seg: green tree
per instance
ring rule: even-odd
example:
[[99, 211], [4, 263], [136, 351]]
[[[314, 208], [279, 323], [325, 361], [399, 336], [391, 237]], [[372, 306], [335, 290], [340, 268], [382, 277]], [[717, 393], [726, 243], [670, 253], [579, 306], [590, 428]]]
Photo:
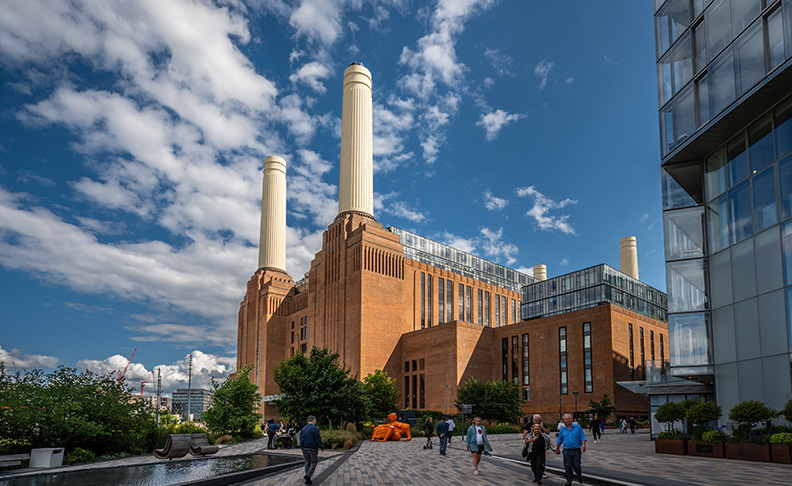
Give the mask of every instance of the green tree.
[[509, 381], [491, 381], [484, 383], [479, 381], [472, 376], [468, 381], [457, 388], [457, 399], [455, 403], [459, 409], [464, 403], [473, 405], [473, 415], [486, 419], [504, 422], [517, 421], [522, 414], [522, 400], [520, 396], [520, 387]]
[[202, 417], [210, 430], [219, 434], [225, 434], [251, 436], [262, 416], [256, 410], [256, 405], [262, 399], [257, 390], [257, 386], [250, 381], [249, 375], [254, 365], [248, 365], [238, 373], [237, 378], [229, 379], [220, 384], [212, 379], [212, 406], [203, 413]]
[[606, 422], [616, 410], [616, 408], [606, 392], [599, 401], [590, 400], [588, 413], [596, 414], [603, 422]]
[[735, 432], [735, 437], [739, 440], [744, 441], [748, 436], [755, 422], [765, 422], [777, 417], [779, 412], [766, 406], [761, 401], [748, 400], [737, 404], [729, 411], [729, 419], [738, 423], [738, 428]]
[[792, 400], [789, 400], [781, 411], [780, 414], [784, 416], [785, 417], [787, 421], [792, 422]]
[[280, 363], [273, 371], [275, 381], [281, 394], [274, 404], [283, 416], [304, 420], [307, 415], [317, 416], [317, 421], [322, 423], [327, 422], [338, 424], [345, 422], [357, 423], [365, 419], [368, 408], [368, 402], [364, 392], [362, 383], [355, 377], [350, 375], [350, 370], [340, 364], [338, 353], [330, 353], [327, 349], [313, 347], [308, 356], [298, 353]]
[[679, 402], [668, 402], [660, 406], [659, 406], [655, 414], [655, 419], [659, 422], [666, 423], [668, 432], [677, 433], [674, 424], [685, 419], [686, 411], [684, 407]]
[[0, 362], [0, 423], [0, 443], [8, 443], [12, 451], [24, 451], [31, 448], [44, 447], [65, 447], [68, 451], [80, 447], [100, 455], [119, 452], [140, 453], [149, 451], [157, 437], [153, 414], [141, 402], [133, 398], [130, 389], [123, 389], [112, 375], [98, 375], [89, 371], [79, 373], [74, 369], [61, 366], [49, 374], [36, 370], [11, 375]]
[[691, 403], [687, 409], [686, 416], [687, 422], [696, 426], [693, 432], [694, 437], [699, 441], [702, 435], [708, 428], [708, 422], [718, 420], [722, 414], [722, 408], [714, 402], [707, 402], [702, 400], [698, 400]]
[[390, 413], [396, 411], [400, 397], [400, 393], [396, 387], [393, 379], [389, 377], [387, 373], [378, 369], [372, 374], [367, 375], [363, 380], [363, 389], [367, 399], [369, 406], [368, 412], [369, 418], [380, 418], [385, 417]]

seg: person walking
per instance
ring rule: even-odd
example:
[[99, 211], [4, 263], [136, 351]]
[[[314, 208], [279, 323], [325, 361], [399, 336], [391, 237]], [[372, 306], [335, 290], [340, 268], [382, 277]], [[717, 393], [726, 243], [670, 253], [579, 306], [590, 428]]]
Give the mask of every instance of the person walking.
[[534, 414], [531, 421], [526, 424], [523, 430], [523, 440], [525, 440], [527, 435], [532, 431], [534, 424], [539, 424], [541, 427], [543, 433], [550, 435], [550, 430], [545, 425], [542, 420], [541, 414]]
[[485, 427], [481, 425], [481, 417], [475, 417], [472, 425], [468, 428], [466, 436], [466, 444], [467, 450], [471, 452], [474, 469], [474, 475], [478, 475], [479, 473], [478, 467], [480, 462], [482, 453], [488, 455], [492, 450], [487, 438], [487, 433]]
[[445, 416], [440, 421], [437, 426], [437, 432], [440, 442], [440, 455], [447, 455], [446, 451], [448, 440], [448, 423]]
[[312, 484], [311, 476], [312, 476], [318, 463], [318, 456], [319, 450], [324, 450], [324, 447], [319, 429], [315, 424], [316, 420], [314, 416], [308, 416], [306, 425], [302, 427], [300, 434], [300, 440], [303, 456], [305, 460], [305, 473], [304, 478], [305, 484]]
[[636, 428], [636, 421], [634, 417], [630, 417], [629, 420], [629, 425], [631, 432], [631, 434], [635, 434]]
[[525, 442], [528, 449], [528, 459], [531, 465], [531, 470], [534, 476], [534, 483], [542, 484], [544, 474], [546, 459], [546, 450], [552, 450], [552, 442], [549, 434], [544, 432], [541, 425], [536, 423], [532, 425], [532, 429], [525, 438]]
[[602, 422], [596, 414], [590, 424], [590, 428], [595, 443], [599, 443], [601, 438], [602, 433], [601, 430]]
[[571, 486], [572, 482], [574, 478], [573, 473], [577, 475], [577, 479], [581, 484], [583, 481], [582, 477], [581, 460], [582, 452], [586, 451], [586, 439], [583, 429], [578, 425], [573, 423], [571, 414], [564, 414], [563, 417], [564, 426], [560, 429], [555, 450], [556, 454], [561, 454], [561, 447], [563, 444], [563, 461], [566, 481], [565, 486]]
[[626, 418], [622, 418], [620, 424], [620, 431], [622, 434], [626, 434], [627, 432], [627, 422]]
[[267, 449], [274, 449], [274, 441], [276, 434], [279, 429], [279, 425], [275, 423], [274, 419], [268, 419], [266, 429], [268, 437], [268, 442]]
[[449, 444], [455, 428], [455, 423], [452, 416], [449, 416], [447, 421], [449, 426], [447, 441]]
[[432, 438], [434, 431], [434, 425], [431, 417], [427, 416], [425, 421], [423, 425], [423, 431], [426, 438], [426, 444], [424, 445], [424, 449], [432, 449]]

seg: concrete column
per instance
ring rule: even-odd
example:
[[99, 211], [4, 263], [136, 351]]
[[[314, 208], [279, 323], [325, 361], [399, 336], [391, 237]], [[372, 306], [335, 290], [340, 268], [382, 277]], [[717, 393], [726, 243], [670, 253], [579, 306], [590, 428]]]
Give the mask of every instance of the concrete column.
[[620, 271], [632, 277], [637, 280], [639, 279], [637, 255], [637, 239], [633, 235], [628, 237], [625, 237], [620, 240]]
[[286, 247], [285, 243], [286, 223], [286, 161], [279, 156], [271, 155], [265, 158], [263, 173], [262, 201], [259, 254], [259, 267], [281, 270], [285, 272], [285, 261]]
[[373, 164], [372, 99], [372, 81], [370, 71], [361, 65], [353, 62], [345, 71], [343, 81], [342, 126], [340, 164], [339, 197], [339, 214], [350, 211], [355, 211], [365, 213], [373, 217]]
[[538, 264], [540, 265], [535, 265], [533, 268], [533, 274], [534, 278], [539, 279], [537, 280], [543, 281], [547, 279], [547, 272], [546, 265], [544, 264]]

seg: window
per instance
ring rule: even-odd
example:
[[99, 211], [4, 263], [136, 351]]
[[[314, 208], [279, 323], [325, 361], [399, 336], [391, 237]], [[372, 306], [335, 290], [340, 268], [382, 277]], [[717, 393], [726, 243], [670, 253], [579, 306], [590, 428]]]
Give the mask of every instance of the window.
[[512, 381], [514, 385], [519, 385], [519, 368], [518, 363], [519, 349], [519, 345], [518, 336], [514, 335], [511, 339], [512, 343], [512, 350], [511, 371]]
[[501, 310], [500, 299], [498, 295], [495, 295], [495, 321], [494, 323], [495, 327], [499, 327], [501, 325], [500, 322], [500, 316]]
[[[769, 70], [773, 69], [783, 62], [785, 58], [784, 43], [784, 29], [782, 15], [782, 8], [778, 8], [767, 17], [767, 29]], [[787, 5], [783, 8], [789, 8]]]
[[478, 289], [478, 324], [483, 324], [483, 291], [482, 289]]
[[293, 345], [294, 341], [294, 331], [291, 331], [291, 342]]
[[709, 204], [707, 213], [709, 234], [709, 251], [713, 254], [723, 249], [728, 248], [729, 244], [728, 207], [727, 195], [724, 195]]
[[412, 360], [411, 363], [411, 371], [413, 371], [413, 372], [417, 371], [417, 360]]
[[420, 358], [419, 361], [419, 370], [421, 370], [421, 371], [425, 369], [425, 360], [424, 358]]
[[405, 364], [404, 368], [405, 373], [408, 373], [410, 370], [410, 365], [409, 361], [405, 361], [404, 365]]
[[710, 83], [709, 87], [710, 107], [710, 116], [715, 116], [725, 109], [735, 98], [735, 87], [733, 57], [730, 48], [717, 58], [713, 62], [708, 69]]
[[464, 299], [465, 301], [464, 294], [465, 296], [464, 289], [464, 285], [459, 283], [458, 290], [458, 321], [466, 321], [470, 320], [465, 318], [465, 308]]
[[757, 233], [778, 223], [778, 216], [776, 200], [776, 188], [775, 167], [773, 166], [758, 174], [752, 177], [754, 208], [754, 218], [755, 230]]
[[654, 331], [650, 329], [650, 352], [651, 360], [655, 362], [655, 346]]
[[727, 45], [731, 42], [732, 36], [730, 6], [728, 0], [716, 0], [707, 10], [706, 14], [707, 36], [707, 42], [709, 50], [708, 58], [712, 59]]
[[742, 133], [728, 142], [727, 147], [727, 168], [729, 187], [732, 187], [748, 177], [749, 173], [747, 163], [747, 155], [745, 143], [745, 135]]
[[466, 305], [466, 313], [465, 311], [466, 319], [464, 319], [468, 322], [472, 322], [471, 309], [471, 307], [472, 291], [470, 286], [466, 286], [466, 301], [465, 299]]
[[507, 381], [508, 379], [509, 350], [508, 347], [508, 338], [502, 338], [502, 381]]
[[412, 402], [412, 408], [417, 408], [417, 382], [418, 376], [416, 375], [412, 375], [412, 396], [411, 394]]
[[583, 339], [584, 361], [584, 393], [593, 393], [592, 357], [591, 332], [591, 326], [590, 322], [583, 323]]
[[484, 294], [485, 295], [484, 300], [484, 325], [489, 327], [490, 323], [490, 293], [487, 291], [485, 291]]
[[779, 175], [779, 186], [781, 198], [781, 219], [785, 220], [792, 217], [792, 156], [790, 156], [778, 163]]
[[424, 409], [425, 407], [425, 379], [424, 374], [420, 374], [419, 377], [420, 388], [419, 389], [419, 408]]
[[303, 354], [307, 353], [307, 344], [302, 344], [300, 347], [301, 351]]
[[446, 321], [449, 322], [453, 320], [452, 309], [453, 311], [453, 283], [449, 280], [446, 281], [447, 296], [446, 303], [447, 301], [446, 310]]
[[646, 379], [645, 364], [645, 357], [644, 334], [644, 328], [640, 326], [639, 330], [640, 348], [640, 354], [641, 360], [639, 365], [642, 371], [642, 379]]
[[501, 296], [501, 306], [502, 310], [501, 321], [499, 325], [504, 325], [508, 324], [506, 313], [507, 312], [506, 305], [507, 300], [505, 296]]
[[735, 244], [749, 237], [753, 234], [752, 227], [750, 187], [747, 181], [729, 190], [729, 213], [730, 243]]
[[426, 328], [425, 313], [425, 306], [426, 292], [425, 281], [426, 275], [422, 271], [421, 275], [421, 279], [420, 286], [421, 284], [420, 297], [420, 309], [421, 317], [420, 319], [421, 323], [421, 328]]
[[752, 125], [748, 131], [748, 137], [749, 144], [748, 151], [750, 164], [752, 173], [763, 169], [774, 161], [774, 155], [772, 129], [772, 120], [769, 112]]
[[630, 322], [628, 325], [629, 351], [629, 365], [631, 376], [631, 380], [635, 380], [634, 365], [634, 357], [633, 334], [633, 326]]
[[405, 376], [404, 390], [405, 404], [405, 408], [409, 408], [410, 406], [410, 378], [409, 376]]
[[[735, 52], [739, 82], [739, 94], [747, 92], [765, 75], [765, 67], [764, 44], [762, 26], [761, 22], [756, 22], [744, 33], [740, 37], [735, 43]], [[732, 2], [735, 4], [744, 2]]]
[[566, 327], [559, 327], [559, 352], [560, 374], [560, 394], [568, 394], [567, 358], [567, 346]]
[[529, 370], [530, 372], [529, 363], [530, 352], [529, 347], [529, 334], [522, 334], [522, 342], [523, 350], [522, 354], [523, 370], [523, 385], [526, 386], [530, 385]]
[[[445, 282], [443, 278], [438, 278], [438, 323], [443, 323], [445, 315]], [[448, 305], [451, 305], [450, 301]]]
[[663, 362], [664, 360], [664, 336], [661, 332], [659, 335], [660, 351], [660, 358]]
[[427, 275], [427, 308], [428, 324], [427, 322], [428, 327], [432, 327], [432, 302], [433, 298], [432, 283], [432, 275]]
[[515, 299], [511, 299], [511, 303], [512, 323], [515, 323], [519, 321], [519, 319], [516, 312], [516, 301]]

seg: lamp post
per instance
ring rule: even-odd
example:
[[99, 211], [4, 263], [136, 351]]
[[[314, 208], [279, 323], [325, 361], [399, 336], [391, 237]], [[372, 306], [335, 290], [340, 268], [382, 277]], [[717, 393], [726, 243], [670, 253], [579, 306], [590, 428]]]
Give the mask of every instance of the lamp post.
[[575, 400], [575, 421], [577, 421], [577, 415], [578, 411], [577, 406], [577, 398], [579, 394], [579, 392], [578, 391], [574, 391], [572, 392]]

